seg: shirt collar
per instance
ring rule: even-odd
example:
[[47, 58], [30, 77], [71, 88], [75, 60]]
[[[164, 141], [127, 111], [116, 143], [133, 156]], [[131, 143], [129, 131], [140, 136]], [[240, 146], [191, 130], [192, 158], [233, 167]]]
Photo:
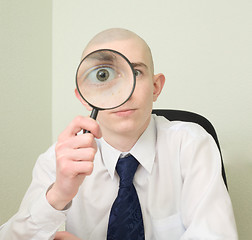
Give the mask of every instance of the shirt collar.
[[[146, 170], [150, 173], [151, 173], [154, 162], [155, 157], [156, 139], [156, 132], [155, 123], [153, 117], [151, 117], [151, 120], [147, 128], [144, 132], [140, 137], [136, 143], [129, 152], [129, 153], [133, 155]], [[117, 162], [119, 158], [122, 153], [118, 150], [109, 145], [102, 137], [99, 141], [100, 143], [100, 147], [102, 158], [104, 162], [104, 164], [108, 171], [112, 179], [113, 179]]]

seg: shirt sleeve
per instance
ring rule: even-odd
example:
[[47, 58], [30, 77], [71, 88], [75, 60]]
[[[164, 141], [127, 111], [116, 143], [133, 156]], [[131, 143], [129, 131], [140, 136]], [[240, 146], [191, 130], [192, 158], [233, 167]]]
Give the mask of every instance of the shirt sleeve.
[[25, 240], [29, 239], [44, 240], [48, 240], [53, 239], [54, 236], [59, 227], [65, 222], [67, 210], [63, 211], [59, 211], [53, 208], [48, 202], [46, 198], [46, 193], [48, 189], [55, 180], [55, 171], [56, 167], [55, 158], [55, 145], [53, 145], [48, 151], [41, 155], [38, 159], [33, 170], [33, 176], [31, 184], [28, 189], [23, 199], [18, 212], [13, 216], [10, 220], [0, 227], [0, 240], [12, 239], [13, 240]]
[[220, 153], [214, 140], [211, 136], [202, 129], [196, 125], [197, 126], [190, 126], [190, 130], [186, 129], [182, 138], [181, 149], [181, 169], [183, 184], [181, 198], [181, 206], [182, 220], [186, 230], [180, 240], [198, 239], [217, 240], [238, 240], [235, 221], [231, 201], [222, 177], [221, 170], [221, 160]]

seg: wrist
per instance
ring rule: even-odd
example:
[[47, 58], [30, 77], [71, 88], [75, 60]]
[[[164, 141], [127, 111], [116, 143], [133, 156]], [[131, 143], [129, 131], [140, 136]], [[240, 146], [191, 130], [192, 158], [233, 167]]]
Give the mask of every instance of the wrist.
[[66, 199], [59, 194], [59, 193], [55, 188], [54, 184], [52, 184], [48, 189], [46, 194], [46, 198], [48, 202], [51, 206], [57, 210], [63, 211], [61, 210], [67, 210], [71, 205], [71, 199]]

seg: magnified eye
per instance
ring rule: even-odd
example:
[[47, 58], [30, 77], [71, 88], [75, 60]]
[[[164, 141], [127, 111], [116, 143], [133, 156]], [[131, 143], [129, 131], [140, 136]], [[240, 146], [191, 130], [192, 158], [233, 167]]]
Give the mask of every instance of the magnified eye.
[[113, 68], [105, 66], [101, 66], [97, 67], [93, 68], [95, 69], [91, 69], [87, 76], [87, 78], [90, 82], [95, 83], [99, 83], [103, 82], [110, 81], [116, 78], [117, 74], [116, 72]]
[[98, 71], [97, 72], [96, 76], [98, 80], [102, 81], [106, 81], [109, 77], [110, 75], [108, 70], [106, 69], [102, 69]]

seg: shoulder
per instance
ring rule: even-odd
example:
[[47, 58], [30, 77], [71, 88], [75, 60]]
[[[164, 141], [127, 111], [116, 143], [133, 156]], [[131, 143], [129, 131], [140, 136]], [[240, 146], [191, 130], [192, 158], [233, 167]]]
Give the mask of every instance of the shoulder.
[[155, 121], [156, 130], [156, 134], [157, 144], [161, 146], [171, 146], [176, 149], [180, 149], [181, 150], [187, 148], [196, 148], [205, 145], [211, 146], [214, 148], [217, 146], [213, 138], [203, 127], [198, 124], [190, 122], [178, 121], [170, 121], [163, 117], [154, 115], [153, 117]]
[[[156, 126], [157, 138], [157, 142], [158, 150], [165, 153], [172, 152], [174, 157], [175, 156], [179, 155], [179, 161], [181, 165], [181, 169], [186, 169], [190, 168], [189, 165], [200, 166], [204, 165], [210, 168], [210, 164], [213, 169], [217, 169], [216, 166], [220, 167], [220, 153], [218, 149], [215, 141], [211, 135], [202, 127], [196, 123], [179, 121], [170, 121], [164, 118], [165, 117], [154, 116]], [[209, 161], [210, 158], [215, 160]], [[184, 172], [181, 174], [184, 175]]]
[[193, 138], [204, 137], [209, 136], [205, 129], [198, 124], [192, 122], [176, 121], [170, 121], [164, 117], [162, 116], [153, 115], [153, 117], [155, 121], [155, 125], [157, 130], [157, 134], [160, 135], [176, 135], [176, 136]]

